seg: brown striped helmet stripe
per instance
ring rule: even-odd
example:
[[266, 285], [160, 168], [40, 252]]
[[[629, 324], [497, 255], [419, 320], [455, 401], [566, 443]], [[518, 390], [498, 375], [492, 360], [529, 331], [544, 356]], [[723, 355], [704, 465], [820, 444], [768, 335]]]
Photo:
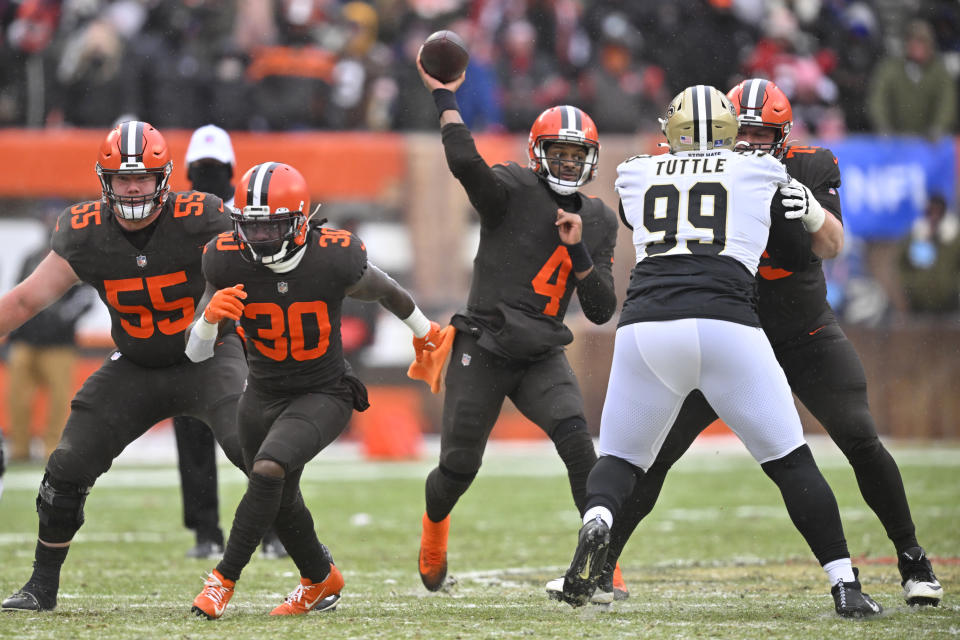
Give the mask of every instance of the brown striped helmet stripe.
[[278, 163], [274, 162], [269, 162], [258, 165], [251, 176], [247, 188], [247, 206], [268, 206], [268, 199], [269, 185], [272, 174]]
[[143, 134], [144, 123], [139, 121], [129, 121], [120, 125], [120, 153], [122, 162], [142, 162], [142, 158], [144, 151], [144, 132]]

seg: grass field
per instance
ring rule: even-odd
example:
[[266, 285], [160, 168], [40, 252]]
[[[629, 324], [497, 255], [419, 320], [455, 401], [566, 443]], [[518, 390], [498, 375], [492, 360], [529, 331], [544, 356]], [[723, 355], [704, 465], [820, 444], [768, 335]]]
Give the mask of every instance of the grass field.
[[[433, 464], [432, 453], [419, 462], [373, 463], [359, 461], [349, 450], [324, 452], [308, 466], [302, 487], [322, 540], [330, 547], [347, 581], [338, 611], [292, 619], [271, 618], [268, 613], [297, 583], [292, 561], [256, 558], [246, 569], [223, 619], [211, 622], [190, 616], [190, 604], [214, 562], [184, 559], [193, 537], [182, 527], [177, 472], [172, 465], [119, 464], [101, 479], [88, 500], [86, 522], [63, 569], [58, 609], [46, 614], [10, 613], [0, 614], [0, 638], [112, 639], [157, 638], [195, 639], [324, 638], [816, 638], [849, 639], [957, 638], [960, 631], [960, 446], [891, 447], [902, 471], [921, 540], [932, 556], [947, 597], [939, 608], [909, 608], [902, 600], [892, 549], [879, 524], [860, 498], [852, 472], [830, 442], [814, 442], [814, 451], [840, 502], [847, 538], [866, 590], [887, 609], [881, 618], [868, 621], [841, 620], [835, 615], [825, 576], [790, 523], [777, 491], [739, 445], [697, 445], [668, 479], [660, 505], [640, 527], [621, 560], [631, 597], [610, 607], [589, 606], [576, 610], [545, 597], [544, 582], [561, 574], [572, 556], [578, 525], [559, 458], [544, 446], [491, 449], [475, 484], [453, 512], [448, 563], [456, 582], [448, 593], [427, 593], [415, 571], [424, 477]], [[29, 577], [36, 532], [35, 494], [43, 470], [38, 465], [9, 469], [0, 511], [0, 596], [13, 592]], [[243, 488], [243, 477], [231, 468], [221, 466], [221, 511], [227, 529]]]

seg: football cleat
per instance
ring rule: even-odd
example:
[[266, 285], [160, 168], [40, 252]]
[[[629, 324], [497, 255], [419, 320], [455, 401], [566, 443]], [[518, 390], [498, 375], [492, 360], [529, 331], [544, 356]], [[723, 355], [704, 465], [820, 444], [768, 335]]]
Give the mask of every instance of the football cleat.
[[287, 596], [284, 602], [271, 611], [270, 615], [301, 615], [313, 611], [334, 611], [340, 599], [340, 592], [344, 585], [344, 580], [342, 575], [335, 565], [331, 564], [329, 576], [319, 583], [314, 583], [307, 578], [301, 577], [300, 584], [291, 594]]
[[931, 563], [926, 556], [925, 551], [920, 547], [914, 547], [899, 554], [898, 559], [898, 566], [902, 579], [902, 585], [905, 599], [908, 605], [923, 605], [938, 606], [942, 598], [943, 589], [933, 572]]
[[57, 604], [57, 587], [48, 588], [29, 580], [22, 588], [5, 599], [0, 605], [0, 609], [14, 611], [18, 610], [25, 611], [51, 611], [55, 609]]
[[440, 522], [432, 522], [425, 512], [422, 518], [422, 532], [419, 553], [419, 573], [424, 586], [431, 591], [438, 591], [443, 587], [447, 572], [447, 543], [450, 520], [449, 515]]
[[192, 610], [198, 617], [203, 616], [210, 620], [218, 619], [222, 616], [234, 592], [235, 582], [224, 578], [215, 568], [205, 580], [203, 589], [193, 602]]
[[610, 539], [609, 528], [598, 515], [580, 529], [577, 548], [563, 581], [563, 600], [574, 607], [582, 606], [592, 599], [599, 579], [604, 567]]
[[[609, 565], [606, 566], [597, 583], [597, 588], [590, 599], [590, 603], [600, 605], [609, 604], [616, 600], [625, 600], [630, 596], [622, 576], [618, 562], [611, 572]], [[549, 581], [546, 586], [546, 592], [550, 598], [559, 601], [563, 600], [563, 590], [564, 578], [560, 577]]]
[[860, 618], [873, 616], [882, 612], [882, 607], [866, 594], [861, 592], [861, 584], [858, 579], [859, 573], [858, 568], [853, 568], [854, 578], [853, 582], [838, 581], [830, 590], [834, 600], [836, 612], [842, 617], [855, 618]]

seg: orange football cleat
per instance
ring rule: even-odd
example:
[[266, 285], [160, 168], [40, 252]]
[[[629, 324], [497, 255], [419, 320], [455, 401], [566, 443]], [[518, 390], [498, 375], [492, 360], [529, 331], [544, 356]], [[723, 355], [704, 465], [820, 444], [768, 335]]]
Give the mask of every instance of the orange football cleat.
[[425, 587], [431, 591], [437, 591], [443, 586], [447, 572], [447, 543], [450, 519], [449, 515], [441, 521], [436, 523], [430, 520], [425, 512], [422, 518], [422, 531], [419, 555], [419, 573]]
[[197, 616], [204, 616], [208, 619], [212, 620], [220, 618], [223, 614], [228, 603], [234, 592], [235, 582], [224, 578], [215, 568], [208, 576], [204, 583], [204, 587], [200, 594], [194, 600], [192, 610]]
[[314, 583], [307, 578], [301, 577], [299, 586], [287, 597], [283, 603], [271, 611], [270, 615], [301, 615], [313, 611], [329, 611], [335, 609], [340, 599], [340, 592], [344, 585], [344, 578], [335, 565], [331, 564], [329, 576], [320, 583]]

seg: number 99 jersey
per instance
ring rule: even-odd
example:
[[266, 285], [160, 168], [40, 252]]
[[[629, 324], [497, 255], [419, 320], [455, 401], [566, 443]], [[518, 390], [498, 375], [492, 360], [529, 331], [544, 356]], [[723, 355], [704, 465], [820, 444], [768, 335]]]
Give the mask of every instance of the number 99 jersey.
[[616, 187], [621, 199], [621, 217], [633, 231], [636, 260], [619, 326], [639, 321], [700, 317], [721, 319], [757, 326], [755, 275], [771, 229], [771, 205], [780, 184], [790, 180], [783, 165], [768, 154], [720, 149], [712, 151], [686, 151], [655, 156], [636, 156], [619, 165]]

